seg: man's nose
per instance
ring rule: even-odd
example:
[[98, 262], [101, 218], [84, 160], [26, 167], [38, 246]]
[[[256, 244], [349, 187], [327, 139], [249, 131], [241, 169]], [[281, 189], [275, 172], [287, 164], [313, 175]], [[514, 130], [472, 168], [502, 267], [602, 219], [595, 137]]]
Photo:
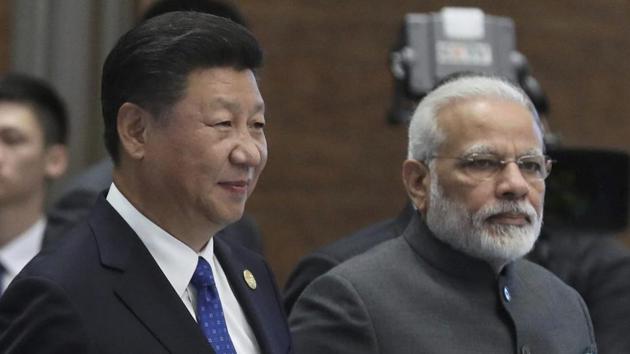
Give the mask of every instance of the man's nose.
[[521, 172], [517, 164], [509, 161], [499, 173], [497, 177], [497, 193], [499, 197], [514, 200], [520, 199], [527, 195], [531, 187], [528, 181]]
[[259, 165], [263, 159], [261, 150], [265, 148], [261, 144], [261, 143], [252, 138], [249, 134], [243, 134], [239, 137], [235, 146], [230, 155], [230, 159], [233, 164], [239, 165], [250, 166], [254, 167]]

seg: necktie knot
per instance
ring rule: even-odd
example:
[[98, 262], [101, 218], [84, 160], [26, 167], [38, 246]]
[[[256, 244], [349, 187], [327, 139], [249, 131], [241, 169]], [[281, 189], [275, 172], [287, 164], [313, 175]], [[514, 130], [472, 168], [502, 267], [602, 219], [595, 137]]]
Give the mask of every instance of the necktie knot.
[[214, 280], [212, 270], [208, 262], [203, 258], [199, 256], [197, 266], [193, 274], [191, 281], [194, 287], [198, 290], [209, 287], [209, 286], [214, 285]]

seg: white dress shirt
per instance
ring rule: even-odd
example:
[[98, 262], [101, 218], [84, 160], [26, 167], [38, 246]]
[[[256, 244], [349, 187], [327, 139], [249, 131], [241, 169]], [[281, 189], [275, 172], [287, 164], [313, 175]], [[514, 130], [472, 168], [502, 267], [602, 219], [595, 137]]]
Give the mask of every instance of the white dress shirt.
[[2, 292], [4, 292], [9, 284], [13, 279], [32, 258], [40, 251], [47, 220], [42, 216], [30, 227], [17, 237], [0, 249], [0, 263], [6, 269], [2, 277]]
[[149, 251], [164, 274], [182, 300], [192, 316], [196, 321], [196, 292], [190, 281], [196, 268], [199, 255], [207, 260], [211, 267], [223, 309], [228, 331], [237, 353], [260, 353], [258, 343], [241, 307], [232, 291], [227, 278], [213, 251], [213, 238], [209, 236], [209, 241], [206, 247], [198, 253], [151, 221], [133, 206], [117, 188], [113, 182], [107, 196], [107, 200], [138, 236]]

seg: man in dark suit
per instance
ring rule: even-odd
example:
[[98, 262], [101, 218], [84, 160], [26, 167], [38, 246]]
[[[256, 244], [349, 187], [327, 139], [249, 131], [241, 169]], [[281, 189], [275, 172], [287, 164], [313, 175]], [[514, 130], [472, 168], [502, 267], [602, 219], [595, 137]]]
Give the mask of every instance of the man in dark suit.
[[590, 318], [583, 300], [577, 293], [546, 270], [522, 258], [532, 247], [540, 231], [546, 178], [550, 172], [551, 161], [543, 155], [542, 129], [533, 105], [519, 89], [499, 79], [470, 76], [447, 82], [425, 97], [414, 114], [409, 129], [410, 138], [408, 160], [403, 163], [403, 179], [410, 199], [417, 208], [402, 236], [396, 237], [342, 263], [309, 284], [292, 308], [290, 323], [297, 351], [301, 353], [471, 353], [543, 352], [548, 353], [594, 353], [596, 349]]
[[67, 129], [67, 118], [64, 104], [53, 88], [43, 81], [21, 74], [8, 74], [0, 78], [0, 294], [21, 270], [41, 249], [42, 241], [46, 237], [50, 220], [44, 215], [44, 206], [49, 183], [64, 173], [68, 162], [66, 145]]
[[264, 107], [253, 71], [261, 65], [262, 53], [255, 38], [244, 28], [227, 19], [195, 12], [173, 12], [150, 19], [124, 35], [109, 54], [104, 64], [101, 90], [106, 146], [114, 162], [113, 183], [97, 202], [88, 219], [72, 231], [57, 247], [39, 254], [18, 276], [0, 301], [0, 353], [286, 353], [291, 351], [291, 341], [275, 282], [269, 268], [260, 256], [235, 243], [213, 237], [227, 225], [239, 219], [267, 159]]

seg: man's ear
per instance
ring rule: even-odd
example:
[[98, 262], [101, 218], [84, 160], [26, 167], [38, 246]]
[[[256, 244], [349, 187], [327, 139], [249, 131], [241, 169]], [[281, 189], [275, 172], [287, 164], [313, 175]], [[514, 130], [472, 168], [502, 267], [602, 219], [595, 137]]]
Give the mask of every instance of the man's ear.
[[430, 172], [428, 167], [425, 163], [415, 160], [407, 160], [403, 162], [402, 169], [402, 173], [403, 183], [410, 199], [418, 210], [423, 214], [425, 214], [427, 206], [427, 199], [429, 194], [430, 182]]
[[69, 161], [68, 152], [66, 146], [62, 144], [55, 144], [46, 148], [44, 159], [45, 167], [44, 165], [46, 178], [54, 179], [58, 178], [64, 174], [67, 168]]
[[144, 157], [146, 136], [149, 120], [152, 117], [150, 113], [135, 103], [126, 102], [118, 109], [117, 120], [117, 129], [122, 149], [133, 159], [140, 160]]

